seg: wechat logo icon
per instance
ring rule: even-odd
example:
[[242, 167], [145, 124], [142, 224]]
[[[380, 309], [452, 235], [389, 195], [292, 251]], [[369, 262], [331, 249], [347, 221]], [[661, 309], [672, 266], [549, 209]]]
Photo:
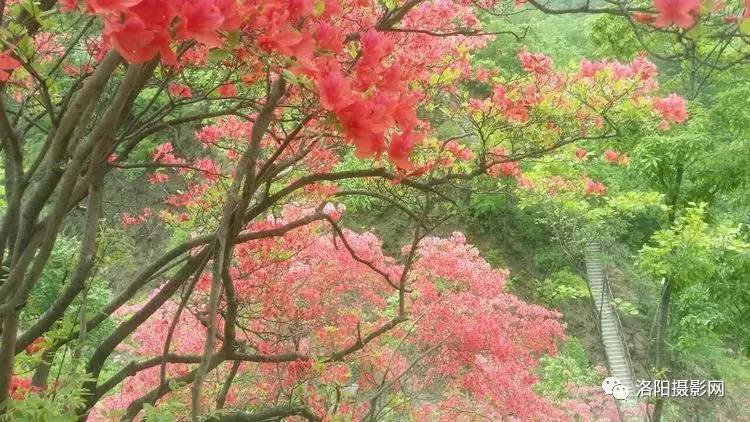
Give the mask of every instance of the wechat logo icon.
[[602, 388], [606, 396], [607, 395], [612, 395], [615, 399], [620, 400], [625, 400], [629, 396], [630, 392], [628, 387], [622, 383], [620, 379], [616, 377], [608, 377], [603, 380], [602, 384]]

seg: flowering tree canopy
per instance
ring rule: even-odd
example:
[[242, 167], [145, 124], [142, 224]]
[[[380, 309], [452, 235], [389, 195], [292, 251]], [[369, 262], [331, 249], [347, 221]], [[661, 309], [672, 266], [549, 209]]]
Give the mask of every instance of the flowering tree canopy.
[[699, 90], [714, 71], [730, 68], [737, 65], [746, 65], [750, 57], [750, 45], [748, 41], [750, 33], [750, 4], [745, 0], [717, 1], [685, 0], [657, 0], [638, 2], [614, 0], [598, 5], [585, 1], [575, 1], [568, 5], [559, 5], [554, 2], [534, 0], [518, 0], [512, 9], [494, 2], [481, 5], [483, 9], [497, 16], [509, 16], [520, 9], [541, 11], [550, 14], [588, 14], [599, 17], [601, 25], [611, 27], [614, 43], [634, 43], [640, 51], [647, 51], [651, 56], [660, 60], [682, 62], [696, 73], [698, 81], [694, 90]]
[[[184, 415], [225, 417], [243, 415], [251, 420], [294, 416], [311, 420], [396, 418], [454, 420], [479, 414], [495, 421], [507, 417], [562, 419], [578, 406], [557, 407], [534, 392], [534, 366], [541, 355], [552, 353], [563, 332], [555, 313], [523, 302], [503, 290], [507, 272], [490, 267], [460, 233], [440, 238], [434, 230], [459, 211], [457, 199], [476, 177], [505, 178], [527, 189], [548, 189], [551, 182], [585, 195], [604, 195], [607, 187], [581, 173], [567, 181], [531, 180], [522, 171], [523, 160], [557, 152], [582, 161], [588, 153], [575, 143], [601, 139], [615, 142], [623, 128], [668, 128], [688, 118], [683, 99], [675, 95], [661, 97], [654, 65], [641, 55], [631, 62], [585, 61], [574, 68], [560, 68], [541, 52], [518, 51], [519, 73], [473, 67], [470, 54], [501, 34], [483, 32], [478, 15], [501, 5], [485, 1], [195, 0], [0, 1], [4, 50], [0, 56], [0, 131], [6, 183], [0, 234], [0, 322], [0, 402], [8, 402], [59, 387], [48, 379], [49, 363], [60, 352], [73, 348], [82, 373], [80, 402], [71, 406], [81, 419], [133, 419], [154, 404], [175, 401]], [[392, 205], [411, 225], [411, 241], [397, 254], [386, 254], [376, 236], [345, 229], [346, 197], [367, 197]], [[108, 256], [104, 238], [130, 236], [146, 224], [165, 237], [139, 242], [126, 259], [143, 264], [133, 271], [108, 271], [117, 292], [99, 305], [89, 305], [88, 295]], [[76, 247], [62, 289], [45, 311], [29, 321], [19, 319], [67, 229], [76, 231]], [[680, 2], [657, 3], [656, 26], [690, 26], [695, 14]], [[33, 382], [14, 372], [28, 355], [39, 357]], [[433, 126], [448, 119], [459, 129], [446, 136]], [[608, 150], [605, 160], [621, 163], [628, 158]]]

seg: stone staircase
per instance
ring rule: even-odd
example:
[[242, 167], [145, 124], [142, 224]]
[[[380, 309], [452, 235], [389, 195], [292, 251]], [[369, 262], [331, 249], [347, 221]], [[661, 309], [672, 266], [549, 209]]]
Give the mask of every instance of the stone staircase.
[[[632, 365], [620, 321], [612, 302], [612, 295], [607, 282], [605, 267], [602, 262], [602, 246], [597, 242], [590, 242], [586, 248], [586, 270], [597, 318], [597, 322], [605, 352], [610, 376], [619, 378], [624, 385], [628, 387], [630, 395], [626, 401], [615, 400], [622, 414], [625, 409], [630, 409], [638, 405]], [[640, 417], [627, 417], [622, 420], [645, 420]]]

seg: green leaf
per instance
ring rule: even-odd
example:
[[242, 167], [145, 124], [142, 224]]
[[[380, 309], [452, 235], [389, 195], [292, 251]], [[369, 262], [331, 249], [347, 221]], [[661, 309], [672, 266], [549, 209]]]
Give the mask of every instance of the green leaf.
[[740, 21], [739, 26], [740, 32], [744, 35], [750, 35], [750, 18], [744, 18]]
[[27, 0], [22, 3], [22, 7], [27, 11], [30, 16], [36, 19], [40, 17], [42, 12], [41, 8], [32, 0]]
[[318, 16], [322, 15], [325, 11], [325, 1], [321, 0], [319, 0], [315, 3], [314, 8], [314, 16]]
[[232, 56], [229, 51], [221, 49], [214, 49], [208, 52], [207, 58], [210, 63], [216, 63], [224, 60]]
[[30, 59], [34, 55], [35, 51], [34, 43], [28, 35], [29, 34], [24, 34], [18, 42], [17, 47], [17, 52], [22, 56], [26, 58], [26, 59]]
[[230, 48], [237, 45], [240, 40], [241, 34], [242, 33], [238, 30], [232, 30], [234, 31], [229, 31], [227, 38], [227, 47]]
[[298, 80], [295, 74], [291, 72], [291, 71], [287, 69], [283, 69], [282, 72], [282, 76], [288, 81], [294, 84], [298, 84]]

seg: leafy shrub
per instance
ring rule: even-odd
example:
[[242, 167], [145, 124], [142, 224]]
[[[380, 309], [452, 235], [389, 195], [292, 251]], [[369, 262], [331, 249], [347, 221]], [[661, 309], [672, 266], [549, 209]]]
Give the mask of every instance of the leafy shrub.
[[539, 381], [536, 386], [537, 392], [546, 397], [558, 400], [569, 398], [569, 386], [586, 386], [598, 384], [601, 377], [590, 364], [582, 344], [576, 338], [572, 337], [562, 344], [560, 351], [557, 356], [541, 358], [539, 369]]
[[556, 272], [542, 281], [534, 293], [538, 301], [550, 306], [557, 306], [566, 301], [581, 299], [588, 296], [589, 292], [587, 284], [585, 280], [568, 269], [564, 269]]
[[16, 393], [23, 395], [21, 399], [9, 401], [9, 407], [7, 413], [0, 418], [0, 422], [46, 422], [50, 421], [61, 422], [73, 422], [79, 419], [75, 413], [85, 402], [81, 385], [88, 380], [81, 367], [76, 369], [58, 381], [54, 387], [42, 392], [28, 391]]
[[569, 264], [569, 261], [560, 248], [555, 245], [551, 245], [546, 247], [537, 250], [537, 251], [533, 258], [533, 264], [535, 270], [544, 274], [551, 274], [554, 272], [559, 272]]
[[640, 314], [640, 313], [636, 305], [628, 301], [626, 301], [621, 298], [615, 298], [612, 300], [612, 304], [617, 310], [626, 315], [635, 316]]
[[56, 243], [49, 260], [40, 279], [29, 298], [27, 306], [25, 306], [21, 316], [22, 321], [34, 321], [45, 311], [46, 311], [59, 295], [63, 286], [70, 275], [69, 271], [71, 264], [75, 259], [78, 243], [76, 240], [60, 236]]

